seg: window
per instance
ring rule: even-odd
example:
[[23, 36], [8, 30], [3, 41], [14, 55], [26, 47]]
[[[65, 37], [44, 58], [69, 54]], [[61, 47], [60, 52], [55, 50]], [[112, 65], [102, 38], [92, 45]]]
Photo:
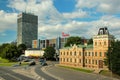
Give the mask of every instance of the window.
[[104, 52], [104, 57], [106, 57], [106, 52]]
[[91, 64], [91, 60], [89, 58], [89, 64]]
[[65, 58], [64, 57], [63, 62], [65, 62]]
[[76, 59], [74, 59], [75, 61], [76, 64]]
[[95, 56], [97, 56], [97, 52], [95, 52]]
[[89, 55], [90, 57], [90, 53], [89, 51]]
[[79, 59], [80, 64], [81, 63], [81, 59]]
[[79, 52], [80, 57], [81, 56], [81, 52]]
[[92, 60], [92, 64], [94, 64], [94, 60]]
[[67, 57], [67, 62], [69, 62], [69, 59]]
[[86, 64], [87, 63], [87, 59], [85, 59]]
[[70, 52], [70, 55], [72, 55], [72, 52]]
[[72, 62], [72, 58], [70, 58], [70, 62]]
[[62, 63], [62, 58], [60, 58], [60, 59]]
[[97, 46], [97, 42], [95, 42], [95, 46]]
[[64, 54], [65, 56], [65, 51]]
[[96, 66], [97, 64], [97, 59], [96, 61]]
[[85, 56], [87, 56], [87, 52], [85, 52]]
[[94, 52], [92, 52], [92, 56], [94, 56]]
[[68, 51], [67, 54], [68, 56]]
[[106, 45], [106, 41], [104, 41], [104, 45]]
[[102, 55], [102, 52], [99, 53], [101, 58]]
[[76, 55], [76, 50], [74, 53], [75, 57]]

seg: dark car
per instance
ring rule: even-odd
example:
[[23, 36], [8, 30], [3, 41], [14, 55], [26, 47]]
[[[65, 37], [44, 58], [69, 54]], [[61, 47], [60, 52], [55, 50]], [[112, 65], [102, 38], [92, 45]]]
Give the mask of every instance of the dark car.
[[36, 62], [34, 61], [30, 61], [29, 66], [36, 65]]

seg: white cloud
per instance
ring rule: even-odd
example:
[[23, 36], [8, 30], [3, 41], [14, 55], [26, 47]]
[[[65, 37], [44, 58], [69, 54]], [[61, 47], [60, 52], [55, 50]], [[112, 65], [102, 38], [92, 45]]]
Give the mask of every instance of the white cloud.
[[9, 0], [9, 4], [7, 6], [11, 8], [15, 9], [19, 11], [25, 11], [25, 10], [27, 6], [26, 5], [27, 3], [23, 0]]
[[86, 12], [79, 9], [78, 10], [71, 13], [63, 13], [63, 16], [68, 19], [81, 18], [87, 17], [88, 16]]
[[0, 37], [1, 35], [2, 37], [8, 35], [5, 33], [0, 33]]
[[16, 26], [16, 22], [17, 14], [15, 13], [7, 13], [2, 10], [0, 10], [0, 32], [4, 32], [6, 30], [16, 30], [17, 24]]
[[99, 5], [97, 10], [103, 12], [112, 14], [119, 13], [120, 13], [120, 0], [113, 0], [115, 1], [111, 0], [102, 0], [101, 4]]
[[92, 35], [97, 35], [98, 31], [99, 28], [102, 27], [108, 27], [109, 32], [114, 35], [115, 35], [116, 38], [119, 38], [120, 30], [119, 32], [120, 28], [120, 22], [119, 24], [120, 20], [120, 19], [113, 16], [112, 17], [110, 16], [103, 16], [103, 18], [102, 16], [100, 20], [98, 20], [89, 22], [75, 21], [76, 20], [72, 21], [71, 21], [65, 24], [49, 25], [45, 25], [41, 27], [39, 27], [39, 34], [43, 33], [41, 34], [43, 35], [54, 38], [58, 36], [58, 35], [61, 36], [61, 32], [66, 32], [70, 34], [72, 37], [72, 35], [76, 36], [74, 35], [79, 36], [83, 36], [87, 38], [90, 38], [94, 36]]
[[54, 23], [52, 22], [57, 23], [64, 17], [57, 11], [57, 10], [53, 5], [53, 0], [28, 0], [27, 2], [24, 0], [12, 0], [8, 6], [15, 9], [20, 12], [22, 11], [23, 13], [25, 11], [29, 13], [33, 13], [39, 16], [39, 23]]
[[79, 9], [84, 8], [88, 8], [88, 9], [92, 8], [96, 8], [96, 11], [100, 11], [99, 12], [111, 14], [120, 13], [120, 7], [119, 3], [120, 5], [120, 0], [77, 0], [76, 8], [81, 8]]
[[76, 0], [77, 2], [76, 7], [79, 8], [92, 8], [96, 6], [97, 6], [99, 0]]

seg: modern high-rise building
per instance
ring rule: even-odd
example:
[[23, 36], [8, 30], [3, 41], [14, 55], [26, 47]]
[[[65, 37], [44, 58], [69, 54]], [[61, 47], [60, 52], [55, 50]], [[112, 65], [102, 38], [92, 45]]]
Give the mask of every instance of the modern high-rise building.
[[32, 46], [32, 40], [37, 40], [38, 36], [38, 16], [35, 15], [30, 13], [22, 13], [18, 15], [17, 24], [17, 45], [22, 44], [24, 44], [28, 47], [26, 48], [31, 48]]

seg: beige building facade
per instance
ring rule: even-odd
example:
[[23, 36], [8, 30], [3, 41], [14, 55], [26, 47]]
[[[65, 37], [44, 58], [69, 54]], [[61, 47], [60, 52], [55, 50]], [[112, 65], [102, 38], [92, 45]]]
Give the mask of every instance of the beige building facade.
[[97, 35], [93, 36], [93, 44], [89, 45], [85, 44], [86, 45], [75, 45], [68, 47], [66, 47], [62, 49], [60, 49], [60, 65], [68, 66], [73, 67], [81, 68], [85, 68], [94, 70], [99, 69], [107, 69], [107, 66], [105, 66], [104, 61], [104, 60], [106, 57], [106, 53], [108, 49], [109, 45], [110, 46], [112, 40], [113, 42], [114, 38], [112, 35], [110, 35], [108, 30], [105, 26], [104, 28], [100, 28]]

